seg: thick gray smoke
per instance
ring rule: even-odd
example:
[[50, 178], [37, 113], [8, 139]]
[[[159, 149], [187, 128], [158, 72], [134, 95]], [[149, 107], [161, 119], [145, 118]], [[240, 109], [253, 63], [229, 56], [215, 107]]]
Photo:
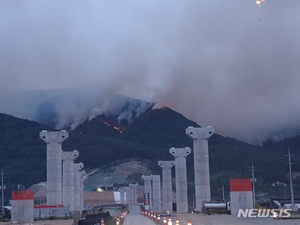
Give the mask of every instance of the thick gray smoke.
[[[91, 86], [110, 94], [120, 94], [171, 107], [201, 125], [213, 125], [219, 134], [236, 138], [252, 143], [260, 143], [270, 137], [279, 139], [295, 135], [300, 127], [298, 98], [300, 90], [300, 30], [298, 29], [300, 16], [300, 0], [283, 1], [275, 0], [266, 0], [261, 7], [257, 7], [254, 0], [200, 0], [179, 1], [163, 0], [141, 0], [65, 1], [52, 0], [38, 1], [12, 1], [0, 1], [0, 90], [10, 91], [10, 95], [1, 94], [0, 110], [4, 112], [17, 110], [14, 115], [24, 115], [28, 118], [33, 117], [35, 102], [39, 100], [18, 101], [16, 90], [54, 89], [79, 87], [89, 92]], [[70, 112], [79, 113], [78, 119], [87, 116], [86, 111], [72, 105], [64, 105], [59, 109], [65, 120]], [[89, 98], [84, 100], [86, 107], [93, 105]], [[103, 111], [100, 105], [93, 113]], [[122, 115], [126, 118], [131, 115]]]
[[[154, 106], [154, 103], [145, 102], [140, 100], [134, 99], [119, 95], [110, 94], [103, 91], [91, 88], [89, 89], [83, 89], [78, 88], [74, 89], [57, 90], [37, 91], [26, 91], [14, 93], [8, 92], [2, 92], [0, 96], [0, 112], [4, 112], [19, 117], [33, 120], [61, 129], [69, 128], [73, 129], [78, 125], [82, 123], [86, 120], [90, 120], [99, 115], [116, 116], [119, 122], [124, 121], [130, 123], [142, 113]], [[6, 99], [13, 99], [9, 96], [14, 96], [14, 101], [6, 101]]]

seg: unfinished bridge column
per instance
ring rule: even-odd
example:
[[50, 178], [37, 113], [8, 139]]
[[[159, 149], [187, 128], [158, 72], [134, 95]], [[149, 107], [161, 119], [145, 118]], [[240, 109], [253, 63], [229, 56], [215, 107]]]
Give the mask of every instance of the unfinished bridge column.
[[81, 191], [82, 185], [81, 187], [82, 179], [83, 175], [81, 170], [83, 169], [84, 165], [81, 161], [80, 163], [75, 163], [74, 166], [74, 224], [77, 224], [80, 217], [82, 208], [81, 197]]
[[62, 204], [62, 143], [68, 138], [69, 134], [66, 130], [51, 132], [46, 131], [48, 130], [44, 130], [40, 132], [40, 137], [47, 145], [47, 205], [57, 205]]
[[175, 161], [158, 161], [158, 165], [162, 168], [162, 178], [163, 192], [162, 190], [163, 196], [162, 194], [163, 202], [163, 209], [161, 210], [166, 210], [172, 212], [173, 212], [172, 201], [172, 183], [171, 168], [175, 165]]
[[188, 211], [188, 206], [187, 185], [187, 176], [186, 161], [186, 157], [191, 153], [191, 149], [187, 147], [185, 148], [175, 148], [173, 147], [169, 149], [169, 153], [173, 155], [175, 158], [175, 169], [176, 189], [176, 198], [177, 212], [180, 213], [187, 213]]
[[84, 170], [80, 172], [80, 191], [79, 189], [80, 193], [80, 209], [83, 210], [84, 208], [84, 182], [86, 179], [86, 170], [85, 172]]
[[125, 196], [124, 196], [126, 191], [124, 187], [120, 187], [122, 188], [119, 188], [120, 196], [120, 203], [123, 204], [125, 203]]
[[137, 187], [140, 185], [136, 184], [129, 184], [129, 186], [131, 190], [131, 195], [130, 193], [131, 199], [131, 204], [136, 205], [138, 203], [137, 194]]
[[74, 211], [74, 184], [75, 180], [74, 173], [75, 173], [74, 168], [74, 160], [79, 156], [79, 152], [76, 150], [68, 152], [64, 152], [62, 153], [63, 165], [63, 203], [64, 207], [69, 207], [70, 211]]
[[126, 204], [130, 204], [131, 202], [130, 198], [131, 200], [131, 193], [130, 192], [131, 188], [128, 186], [129, 187], [125, 187], [125, 195], [126, 199], [125, 200]]
[[[152, 198], [152, 187], [151, 183], [152, 179], [152, 176], [148, 175], [144, 175], [141, 177], [144, 181], [144, 198], [148, 198], [146, 199], [149, 200], [149, 201], [145, 203], [145, 209], [148, 210], [152, 210], [152, 203], [153, 205]], [[149, 204], [146, 204], [147, 203]]]
[[81, 211], [81, 196], [80, 198], [81, 192], [81, 186], [83, 174], [81, 173], [84, 171], [80, 171], [83, 169], [84, 165], [81, 161], [80, 163], [75, 163], [74, 166], [74, 172], [75, 170], [74, 179], [75, 177], [74, 184], [74, 210], [77, 211]]
[[208, 144], [208, 140], [215, 132], [213, 127], [209, 126], [205, 127], [188, 127], [185, 134], [193, 140], [194, 161], [195, 183], [195, 187], [196, 209], [201, 211], [202, 207], [203, 201], [207, 201], [211, 200], [210, 178], [209, 167], [209, 157]]
[[153, 202], [153, 210], [156, 211], [161, 211], [161, 186], [160, 175], [152, 175], [152, 188], [153, 198], [152, 196]]

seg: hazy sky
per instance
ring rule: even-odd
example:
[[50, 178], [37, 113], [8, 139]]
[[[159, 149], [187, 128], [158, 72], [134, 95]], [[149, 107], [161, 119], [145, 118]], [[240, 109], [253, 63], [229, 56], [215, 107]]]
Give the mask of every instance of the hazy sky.
[[300, 130], [300, 28], [300, 0], [268, 0], [259, 7], [255, 4], [255, 0], [99, 0], [92, 1], [59, 0], [0, 0], [0, 87], [1, 91], [85, 87], [93, 86], [111, 93], [118, 93], [169, 106], [202, 125], [213, 125], [217, 133], [254, 143], [259, 143], [272, 135], [287, 135]]

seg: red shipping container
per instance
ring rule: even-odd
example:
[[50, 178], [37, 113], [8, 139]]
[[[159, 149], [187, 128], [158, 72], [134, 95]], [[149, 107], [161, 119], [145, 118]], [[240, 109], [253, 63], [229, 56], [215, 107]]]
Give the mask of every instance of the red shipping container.
[[234, 192], [248, 191], [252, 191], [252, 184], [251, 179], [231, 179], [230, 182], [230, 191], [232, 192], [236, 191]]
[[34, 198], [34, 193], [31, 191], [13, 191], [12, 194], [12, 200], [33, 200]]

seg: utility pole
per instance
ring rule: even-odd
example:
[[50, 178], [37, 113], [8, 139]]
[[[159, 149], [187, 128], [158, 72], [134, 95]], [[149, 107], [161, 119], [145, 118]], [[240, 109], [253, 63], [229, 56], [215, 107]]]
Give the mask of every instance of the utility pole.
[[193, 193], [193, 212], [195, 209], [195, 193]]
[[254, 171], [256, 171], [256, 165], [255, 167], [252, 160], [251, 170], [252, 176], [252, 186], [253, 200], [253, 205], [254, 207], [256, 203], [255, 192], [255, 184], [256, 180], [255, 176]]
[[288, 148], [288, 155], [284, 155], [287, 156], [288, 156], [288, 161], [290, 162], [286, 163], [289, 165], [289, 174], [290, 184], [291, 200], [291, 209], [293, 210], [295, 209], [294, 198], [293, 184], [292, 181], [292, 173], [291, 166], [293, 163], [291, 161], [291, 156], [294, 156], [290, 154], [290, 148]]
[[4, 188], [5, 190], [4, 182], [4, 178], [3, 167], [1, 170], [1, 194], [2, 196], [1, 201], [2, 205], [1, 203], [2, 207], [2, 214], [4, 214]]
[[222, 194], [223, 200], [225, 203], [225, 194], [224, 185], [222, 185]]

